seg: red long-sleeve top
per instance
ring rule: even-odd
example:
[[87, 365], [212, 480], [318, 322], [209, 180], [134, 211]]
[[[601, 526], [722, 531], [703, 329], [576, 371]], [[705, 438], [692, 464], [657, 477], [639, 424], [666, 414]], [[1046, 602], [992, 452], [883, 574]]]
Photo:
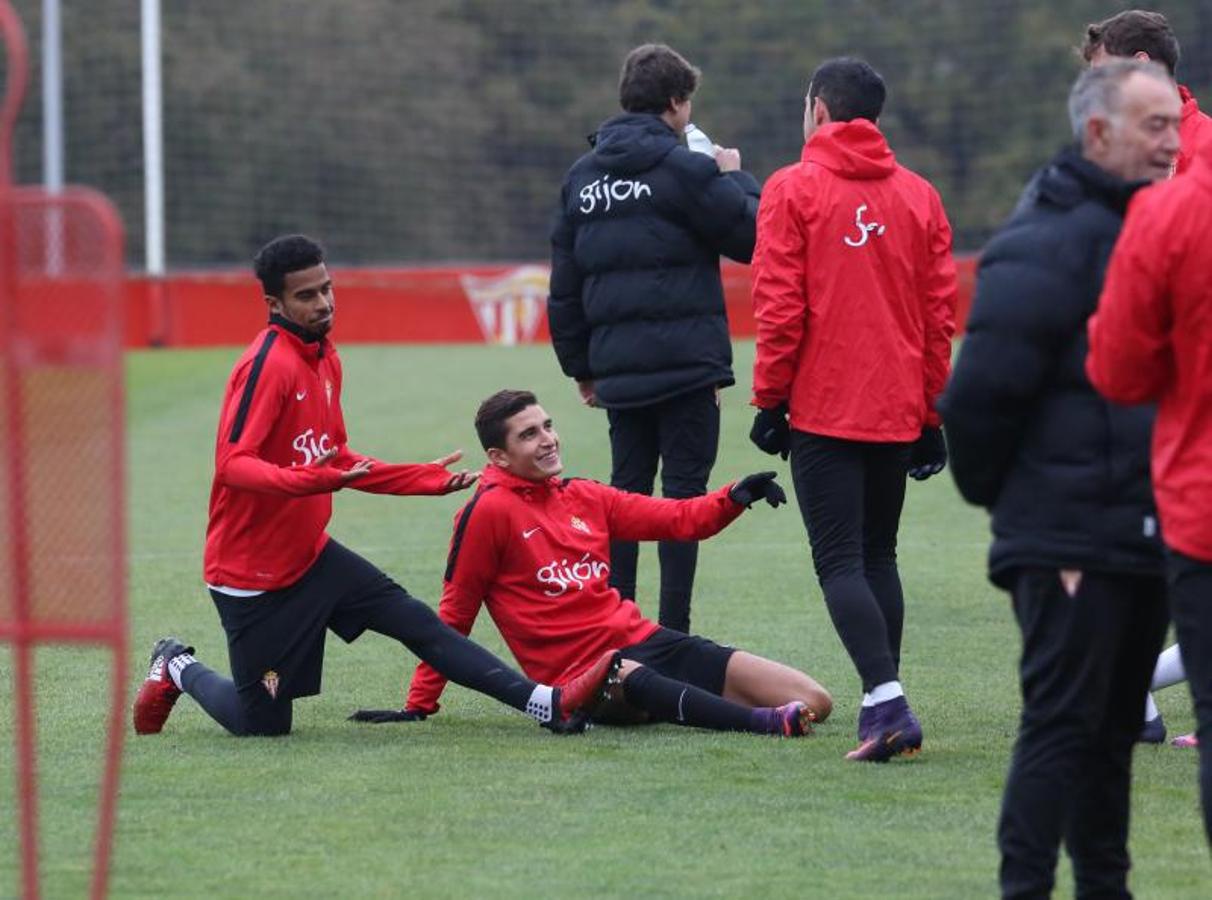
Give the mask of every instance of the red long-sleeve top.
[[[702, 540], [718, 532], [738, 517], [744, 508], [728, 497], [728, 486], [701, 497], [680, 500], [660, 499], [624, 492], [587, 479], [527, 481], [491, 464], [484, 471], [477, 494], [457, 513], [438, 616], [463, 634], [469, 634], [480, 609], [484, 604], [521, 668], [531, 679], [552, 685], [582, 673], [606, 651], [644, 641], [659, 628], [609, 585], [609, 540]], [[424, 662], [417, 667], [407, 697], [406, 708], [433, 713], [447, 680]]]
[[[336, 350], [327, 339], [315, 340], [296, 334], [288, 322], [275, 315], [238, 360], [228, 380], [219, 422], [204, 560], [204, 579], [213, 586], [262, 591], [278, 589], [296, 582], [314, 562], [329, 539], [325, 529], [332, 513], [331, 493], [347, 485], [361, 491], [389, 494], [442, 494], [448, 490], [452, 475], [437, 464], [387, 464], [375, 460], [371, 472], [346, 483], [341, 473], [367, 457], [350, 450], [340, 403], [343, 371]], [[336, 455], [322, 464], [316, 461], [333, 448]]]

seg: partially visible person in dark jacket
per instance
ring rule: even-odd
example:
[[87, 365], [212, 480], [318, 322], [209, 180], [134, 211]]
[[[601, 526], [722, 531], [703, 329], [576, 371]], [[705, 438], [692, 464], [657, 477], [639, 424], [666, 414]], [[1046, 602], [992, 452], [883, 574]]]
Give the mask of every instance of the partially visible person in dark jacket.
[[1130, 759], [1140, 724], [1139, 713], [1168, 622], [1160, 540], [1148, 469], [1153, 409], [1112, 405], [1096, 393], [1085, 374], [1086, 322], [1093, 312], [1131, 194], [1147, 183], [1167, 179], [1178, 150], [1181, 101], [1167, 71], [1153, 62], [1115, 61], [1082, 73], [1071, 91], [1068, 110], [1079, 147], [1063, 151], [1031, 180], [1015, 212], [983, 253], [968, 331], [941, 407], [955, 479], [965, 499], [991, 509], [994, 536], [989, 563], [992, 582], [1009, 591], [1023, 640], [1020, 674], [1023, 704], [1019, 733], [1006, 783], [998, 832], [1003, 897], [1049, 896], [1062, 838], [1071, 856], [1077, 896], [1127, 896]]
[[[593, 149], [574, 164], [566, 176], [552, 235], [552, 266], [548, 315], [554, 349], [564, 373], [576, 381], [584, 402], [607, 409], [612, 455], [612, 487], [651, 495], [659, 461], [664, 497], [685, 498], [704, 494], [718, 448], [720, 416], [718, 390], [734, 383], [730, 339], [719, 267], [720, 254], [748, 263], [754, 248], [759, 183], [740, 168], [740, 152], [715, 146], [713, 155], [690, 151], [679, 140], [690, 120], [691, 100], [701, 73], [668, 46], [649, 44], [634, 49], [623, 63], [619, 91], [623, 113], [605, 121], [591, 140]], [[660, 625], [687, 633], [690, 628], [690, 605], [698, 548], [695, 542], [661, 542]], [[625, 598], [634, 599], [638, 548], [634, 542], [612, 542], [610, 583]]]

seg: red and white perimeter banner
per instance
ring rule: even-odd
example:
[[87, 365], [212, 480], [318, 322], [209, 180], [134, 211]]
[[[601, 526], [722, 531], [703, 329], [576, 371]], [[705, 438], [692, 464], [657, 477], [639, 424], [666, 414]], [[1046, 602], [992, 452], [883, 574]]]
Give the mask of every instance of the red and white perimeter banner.
[[[507, 345], [548, 341], [549, 337], [545, 313], [549, 268], [545, 263], [385, 268], [333, 268], [338, 310], [336, 338], [339, 343], [486, 343]], [[125, 283], [126, 324], [126, 347], [168, 346], [186, 347], [245, 343], [263, 324], [267, 314], [260, 290], [250, 270], [180, 272], [159, 280], [131, 276]], [[750, 267], [726, 262], [721, 269], [732, 336], [746, 339], [756, 334], [750, 297]], [[959, 257], [960, 309], [956, 319], [961, 329], [965, 321], [975, 273], [975, 257]]]

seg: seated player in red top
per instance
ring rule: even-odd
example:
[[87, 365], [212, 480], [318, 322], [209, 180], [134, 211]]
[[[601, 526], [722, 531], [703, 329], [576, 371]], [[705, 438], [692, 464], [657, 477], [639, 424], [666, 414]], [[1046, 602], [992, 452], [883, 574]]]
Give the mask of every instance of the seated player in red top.
[[[775, 506], [786, 501], [773, 472], [757, 473], [707, 495], [688, 499], [660, 499], [624, 492], [591, 480], [558, 478], [563, 468], [559, 438], [547, 413], [531, 392], [505, 390], [482, 402], [474, 424], [489, 458], [476, 495], [457, 513], [438, 616], [460, 633], [469, 634], [482, 604], [487, 608], [524, 673], [545, 682], [579, 676], [613, 650], [620, 664], [607, 700], [592, 711], [594, 720], [615, 723], [659, 721], [707, 728], [789, 736], [805, 735], [831, 712], [831, 696], [811, 677], [790, 667], [695, 636], [667, 629], [643, 617], [637, 606], [609, 585], [610, 540], [701, 540], [718, 533], [758, 499]], [[353, 718], [364, 721], [412, 721], [437, 712], [446, 678], [424, 663], [416, 670], [403, 711], [361, 710]]]

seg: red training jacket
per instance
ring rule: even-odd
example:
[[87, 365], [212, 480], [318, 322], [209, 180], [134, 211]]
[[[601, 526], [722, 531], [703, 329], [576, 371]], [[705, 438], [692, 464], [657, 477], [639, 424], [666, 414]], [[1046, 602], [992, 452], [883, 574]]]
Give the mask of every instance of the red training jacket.
[[[660, 626], [644, 617], [636, 605], [609, 586], [609, 540], [701, 540], [716, 534], [740, 515], [744, 508], [728, 498], [728, 486], [702, 497], [678, 500], [660, 499], [624, 492], [587, 479], [527, 481], [491, 464], [484, 469], [477, 494], [458, 512], [438, 614], [443, 621], [465, 635], [469, 634], [483, 603], [523, 671], [535, 681], [552, 684], [572, 678], [589, 668], [605, 651], [635, 644], [651, 636]], [[435, 713], [447, 679], [423, 662], [415, 670], [405, 708]]]
[[[349, 449], [340, 403], [342, 372], [336, 349], [326, 340], [304, 341], [282, 317], [274, 316], [237, 362], [228, 380], [218, 427], [204, 562], [204, 579], [210, 585], [253, 590], [275, 590], [296, 582], [315, 561], [328, 539], [325, 529], [331, 515], [331, 493], [346, 485], [340, 474], [366, 457]], [[387, 464], [376, 461], [372, 471], [347, 484], [360, 491], [391, 494], [445, 494], [452, 475], [437, 464]], [[338, 453], [324, 464], [315, 464], [318, 458], [335, 447]]]
[[800, 162], [777, 171], [764, 186], [759, 209], [757, 245], [753, 262], [753, 303], [758, 328], [752, 405], [770, 409], [788, 400], [793, 429], [851, 440], [897, 442], [916, 440], [925, 424], [939, 425], [934, 402], [943, 390], [949, 370], [957, 291], [955, 267], [951, 252], [951, 230], [938, 193], [925, 179], [899, 165], [876, 124], [859, 119], [821, 126], [806, 143]]
[[1186, 175], [1144, 189], [1134, 197], [1108, 268], [1097, 312], [1088, 322], [1089, 353], [1085, 367], [1093, 385], [1109, 399], [1123, 403], [1160, 402], [1152, 442], [1153, 485], [1166, 544], [1187, 555], [1212, 563], [1212, 276], [1208, 268], [1212, 253], [1212, 159], [1202, 155]]
[[1187, 171], [1198, 156], [1205, 154], [1212, 154], [1212, 118], [1201, 111], [1195, 98], [1186, 86], [1180, 84], [1178, 88], [1182, 105], [1180, 128], [1180, 151], [1175, 163], [1175, 174], [1182, 174]]

